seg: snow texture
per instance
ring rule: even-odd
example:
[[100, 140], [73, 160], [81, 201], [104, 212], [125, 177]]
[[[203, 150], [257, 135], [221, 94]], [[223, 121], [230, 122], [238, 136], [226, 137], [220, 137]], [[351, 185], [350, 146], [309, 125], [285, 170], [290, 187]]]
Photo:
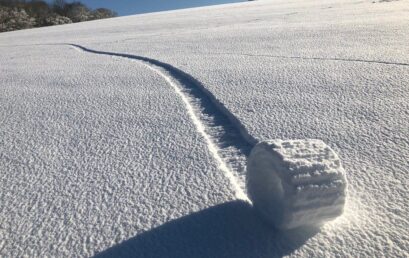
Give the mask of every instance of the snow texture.
[[[315, 257], [404, 257], [408, 256], [409, 200], [408, 180], [409, 140], [409, 50], [408, 1], [310, 0], [272, 0], [156, 13], [4, 33], [0, 37], [0, 257], [69, 257], [101, 255], [111, 257]], [[348, 175], [348, 196], [343, 215], [325, 224], [319, 232], [301, 230], [277, 231], [257, 217], [257, 213], [243, 200], [247, 156], [255, 143], [267, 139], [321, 139], [338, 154]]]
[[[256, 140], [249, 135], [239, 121], [198, 81], [184, 72], [168, 64], [149, 58], [140, 56], [92, 50], [79, 45], [69, 44], [68, 45], [80, 50], [90, 53], [115, 57], [120, 57], [140, 61], [144, 64], [151, 70], [163, 77], [181, 98], [185, 104], [188, 113], [197, 130], [203, 137], [206, 141], [209, 149], [219, 164], [219, 168], [223, 171], [235, 190], [235, 194], [238, 199], [247, 200], [245, 185], [245, 162], [248, 155]], [[234, 167], [229, 168], [226, 164], [230, 164]], [[238, 180], [234, 178], [238, 176]]]
[[310, 139], [303, 140], [271, 140], [258, 143], [251, 152], [247, 167], [247, 180], [248, 192], [255, 208], [260, 212], [262, 216], [278, 228], [283, 229], [289, 229], [304, 226], [318, 226], [337, 217], [342, 214], [346, 196], [346, 184], [345, 173], [335, 152], [320, 140]]

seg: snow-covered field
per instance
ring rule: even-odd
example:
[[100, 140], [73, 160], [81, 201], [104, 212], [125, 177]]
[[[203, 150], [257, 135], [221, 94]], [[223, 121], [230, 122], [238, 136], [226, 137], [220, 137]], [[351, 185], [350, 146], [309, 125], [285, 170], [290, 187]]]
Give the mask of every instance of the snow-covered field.
[[[0, 34], [0, 257], [80, 257], [98, 254], [109, 257], [127, 256], [146, 257], [273, 257], [286, 255], [308, 257], [408, 257], [409, 250], [409, 1], [329, 0], [260, 1], [141, 15]], [[347, 174], [348, 196], [344, 214], [334, 221], [324, 225], [319, 232], [303, 230], [279, 231], [272, 228], [256, 214], [248, 203], [244, 186], [245, 160], [253, 144], [259, 140], [320, 138], [339, 155]]]

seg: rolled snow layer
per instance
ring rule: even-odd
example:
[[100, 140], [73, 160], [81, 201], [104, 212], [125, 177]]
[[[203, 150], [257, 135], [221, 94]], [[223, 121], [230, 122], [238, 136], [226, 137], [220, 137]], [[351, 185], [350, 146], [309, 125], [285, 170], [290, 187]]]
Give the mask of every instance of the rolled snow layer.
[[302, 140], [269, 140], [258, 143], [252, 150], [248, 159], [247, 176], [247, 185], [249, 196], [254, 206], [261, 214], [265, 218], [278, 228], [283, 229], [289, 229], [304, 226], [319, 226], [325, 222], [333, 219], [342, 214], [346, 195], [346, 185], [345, 172], [336, 153], [321, 140], [311, 139]]

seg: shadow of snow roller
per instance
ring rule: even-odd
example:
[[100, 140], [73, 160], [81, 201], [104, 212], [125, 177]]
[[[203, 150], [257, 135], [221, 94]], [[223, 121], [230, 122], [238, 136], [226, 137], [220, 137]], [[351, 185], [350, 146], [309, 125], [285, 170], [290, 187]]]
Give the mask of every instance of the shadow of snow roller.
[[346, 188], [347, 184], [344, 170], [336, 153], [321, 140], [311, 139], [301, 140], [271, 140], [259, 142], [252, 150], [248, 158], [247, 171], [247, 186], [249, 197], [252, 201], [255, 208], [261, 215], [265, 219], [279, 229], [286, 230], [301, 227], [318, 227], [342, 214], [346, 197]]

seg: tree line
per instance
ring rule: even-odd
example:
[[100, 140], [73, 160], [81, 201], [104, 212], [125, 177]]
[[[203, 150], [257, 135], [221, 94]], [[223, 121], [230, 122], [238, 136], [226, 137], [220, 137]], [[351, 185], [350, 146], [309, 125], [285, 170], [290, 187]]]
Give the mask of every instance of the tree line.
[[41, 0], [32, 0], [28, 1], [24, 0], [0, 0], [0, 32], [16, 30], [29, 28], [55, 25], [71, 23], [94, 20], [108, 18], [118, 16], [115, 12], [109, 9], [104, 8], [100, 8], [92, 10], [84, 4], [78, 1], [72, 2], [67, 2], [64, 0], [55, 0], [50, 4]]

